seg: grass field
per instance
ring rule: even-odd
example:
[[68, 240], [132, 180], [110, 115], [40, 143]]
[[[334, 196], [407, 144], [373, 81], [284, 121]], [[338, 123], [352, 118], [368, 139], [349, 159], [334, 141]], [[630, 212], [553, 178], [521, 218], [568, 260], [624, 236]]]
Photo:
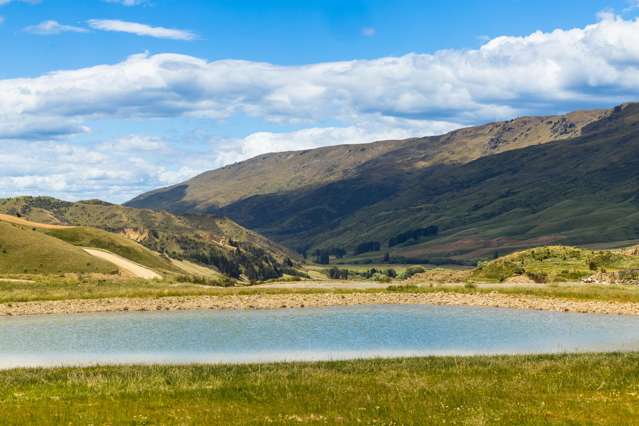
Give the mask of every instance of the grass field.
[[33, 282], [22, 282], [4, 281], [0, 275], [0, 303], [55, 300], [112, 298], [117, 297], [150, 297], [214, 295], [219, 296], [243, 294], [292, 294], [296, 293], [309, 294], [333, 293], [386, 292], [430, 293], [434, 292], [469, 293], [497, 293], [518, 296], [534, 296], [584, 301], [639, 302], [639, 287], [622, 285], [540, 285], [511, 287], [507, 286], [481, 286], [470, 288], [461, 286], [435, 285], [429, 286], [399, 285], [391, 286], [387, 289], [331, 289], [296, 288], [282, 289], [254, 287], [234, 287], [226, 288], [168, 281], [159, 282], [142, 280], [112, 280], [106, 279], [98, 280], [90, 278], [37, 277]]
[[148, 366], [15, 370], [0, 372], [0, 410], [3, 424], [133, 424], [394, 424], [398, 425], [445, 424], [483, 425], [488, 424], [604, 424], [619, 425], [639, 424], [639, 353], [623, 354], [591, 354], [575, 355], [405, 359], [231, 366]]

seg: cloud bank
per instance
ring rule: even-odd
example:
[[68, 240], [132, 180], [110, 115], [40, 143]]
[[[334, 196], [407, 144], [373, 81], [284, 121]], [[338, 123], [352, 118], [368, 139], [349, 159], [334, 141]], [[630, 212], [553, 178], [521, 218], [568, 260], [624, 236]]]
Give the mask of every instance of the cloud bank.
[[[461, 126], [527, 114], [548, 114], [637, 100], [639, 96], [639, 20], [626, 20], [611, 14], [603, 14], [597, 23], [581, 28], [534, 33], [524, 37], [498, 37], [473, 50], [447, 50], [434, 53], [293, 66], [234, 60], [212, 61], [180, 54], [134, 55], [119, 63], [72, 70], [64, 70], [32, 78], [0, 80], [0, 138], [18, 145], [29, 140], [63, 146], [50, 140], [88, 132], [87, 122], [103, 119], [138, 119], [173, 117], [198, 117], [209, 120], [222, 120], [238, 115], [246, 115], [277, 123], [287, 123], [307, 129], [285, 134], [259, 133], [240, 139], [224, 141], [197, 167], [188, 166], [191, 160], [178, 158], [172, 165], [162, 164], [161, 155], [145, 157], [144, 178], [131, 178], [128, 162], [121, 179], [113, 176], [108, 188], [117, 188], [130, 179], [136, 189], [155, 186], [160, 182], [173, 183], [167, 176], [181, 179], [184, 171], [198, 172], [264, 152], [430, 134]], [[117, 154], [99, 151], [107, 165]], [[2, 170], [0, 179], [15, 178], [14, 174]], [[324, 122], [338, 123], [328, 128], [320, 126]]]

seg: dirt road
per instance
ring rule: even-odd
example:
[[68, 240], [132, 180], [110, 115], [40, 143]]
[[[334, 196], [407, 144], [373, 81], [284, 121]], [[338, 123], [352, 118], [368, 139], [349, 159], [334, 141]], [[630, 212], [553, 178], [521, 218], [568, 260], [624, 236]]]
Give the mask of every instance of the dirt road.
[[97, 249], [84, 248], [84, 251], [93, 256], [107, 261], [132, 274], [136, 277], [144, 279], [162, 279], [161, 275], [150, 269], [135, 263], [125, 258], [109, 252]]

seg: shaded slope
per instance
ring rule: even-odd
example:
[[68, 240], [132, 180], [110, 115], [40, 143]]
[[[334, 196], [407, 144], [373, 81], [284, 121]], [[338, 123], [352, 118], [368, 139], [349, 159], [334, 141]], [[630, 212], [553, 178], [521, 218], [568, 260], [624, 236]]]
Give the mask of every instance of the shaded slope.
[[[604, 112], [575, 113], [562, 118], [528, 118], [463, 130], [439, 137], [400, 142], [393, 149], [365, 161], [335, 181], [278, 192], [247, 196], [216, 210], [242, 224], [291, 247], [306, 251], [342, 249], [352, 255], [363, 242], [378, 242], [379, 252], [358, 256], [380, 258], [387, 251], [391, 258], [426, 260], [450, 259], [462, 261], [488, 257], [495, 253], [551, 243], [580, 244], [639, 239], [639, 105], [629, 104]], [[389, 248], [389, 240], [429, 227], [437, 227], [438, 235], [406, 240]], [[559, 141], [544, 140], [556, 136], [549, 128], [561, 129]], [[224, 186], [224, 181], [211, 183], [211, 187]], [[500, 128], [501, 142], [497, 143], [496, 130]]]

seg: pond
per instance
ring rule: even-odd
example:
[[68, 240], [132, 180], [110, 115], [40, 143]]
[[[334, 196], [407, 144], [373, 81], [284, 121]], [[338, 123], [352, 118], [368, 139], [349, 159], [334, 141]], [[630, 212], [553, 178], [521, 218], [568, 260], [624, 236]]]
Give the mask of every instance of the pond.
[[43, 366], [106, 364], [189, 363], [228, 363], [349, 359], [358, 358], [451, 355], [541, 353], [587, 351], [619, 351], [639, 349], [639, 317], [598, 315], [465, 307], [443, 307], [423, 305], [378, 305], [363, 306], [252, 311], [193, 311], [60, 315], [0, 318], [0, 368]]

